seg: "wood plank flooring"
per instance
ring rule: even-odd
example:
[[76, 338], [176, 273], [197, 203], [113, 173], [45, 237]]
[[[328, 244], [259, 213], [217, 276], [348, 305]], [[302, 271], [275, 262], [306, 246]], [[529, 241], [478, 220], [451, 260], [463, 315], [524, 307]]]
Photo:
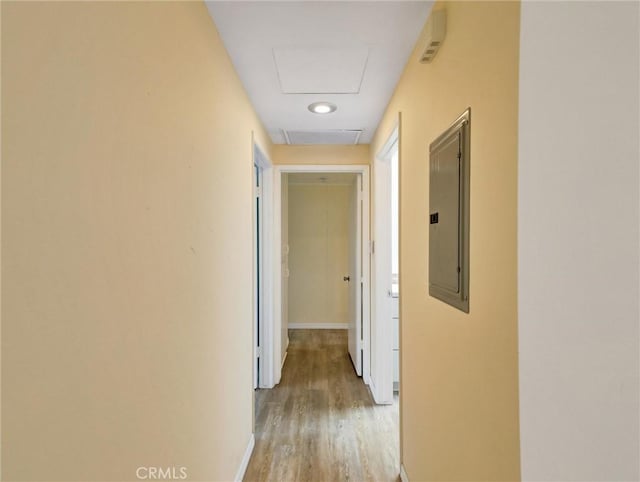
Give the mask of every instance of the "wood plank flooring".
[[274, 389], [256, 391], [256, 444], [244, 480], [278, 482], [301, 481], [335, 482], [340, 481], [399, 481], [398, 405], [376, 406], [362, 379], [356, 376], [347, 351], [347, 330], [289, 330], [290, 342], [280, 384]]

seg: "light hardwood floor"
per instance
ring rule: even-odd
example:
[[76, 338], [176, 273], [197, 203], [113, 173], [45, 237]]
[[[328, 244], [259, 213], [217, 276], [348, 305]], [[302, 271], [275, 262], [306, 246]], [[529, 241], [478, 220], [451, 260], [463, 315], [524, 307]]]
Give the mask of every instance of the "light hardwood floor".
[[384, 407], [376, 405], [362, 379], [356, 376], [347, 351], [347, 330], [289, 330], [290, 344], [280, 383], [275, 389], [256, 391], [256, 444], [244, 480], [278, 482], [301, 481], [335, 482], [342, 481], [399, 481], [398, 403]]

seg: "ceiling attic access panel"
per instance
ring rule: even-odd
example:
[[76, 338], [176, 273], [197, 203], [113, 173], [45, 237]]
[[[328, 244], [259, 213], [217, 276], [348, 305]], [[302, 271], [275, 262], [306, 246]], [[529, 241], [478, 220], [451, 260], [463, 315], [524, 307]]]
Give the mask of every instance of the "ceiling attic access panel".
[[319, 47], [290, 47], [273, 49], [273, 55], [282, 94], [359, 94], [366, 67], [369, 51], [366, 46], [346, 46], [341, 48]]
[[429, 194], [429, 294], [467, 313], [469, 312], [469, 173], [470, 109], [467, 109], [449, 128], [430, 145]]

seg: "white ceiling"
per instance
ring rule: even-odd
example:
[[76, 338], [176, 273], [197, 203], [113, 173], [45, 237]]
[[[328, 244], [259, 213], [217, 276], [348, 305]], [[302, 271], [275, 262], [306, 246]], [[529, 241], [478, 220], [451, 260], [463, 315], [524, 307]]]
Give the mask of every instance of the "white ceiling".
[[[432, 6], [432, 1], [326, 1], [245, 1], [207, 2], [207, 6], [242, 82], [258, 114], [275, 144], [287, 143], [283, 131], [311, 131], [315, 138], [331, 140], [340, 136], [322, 136], [320, 131], [362, 130], [357, 143], [369, 144]], [[337, 112], [325, 115], [312, 114], [306, 107], [315, 101], [330, 101], [338, 106]]]

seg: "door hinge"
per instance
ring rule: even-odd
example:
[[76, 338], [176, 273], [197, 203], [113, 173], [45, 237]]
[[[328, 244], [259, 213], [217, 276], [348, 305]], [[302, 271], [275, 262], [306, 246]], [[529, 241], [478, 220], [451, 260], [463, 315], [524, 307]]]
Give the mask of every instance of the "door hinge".
[[256, 348], [256, 357], [259, 358], [262, 356], [262, 350], [260, 346], [259, 346], [257, 347]]
[[257, 186], [255, 188], [255, 193], [257, 198], [261, 197], [262, 191], [261, 187]]
[[376, 241], [372, 240], [370, 242], [370, 254], [375, 254], [375, 242]]

